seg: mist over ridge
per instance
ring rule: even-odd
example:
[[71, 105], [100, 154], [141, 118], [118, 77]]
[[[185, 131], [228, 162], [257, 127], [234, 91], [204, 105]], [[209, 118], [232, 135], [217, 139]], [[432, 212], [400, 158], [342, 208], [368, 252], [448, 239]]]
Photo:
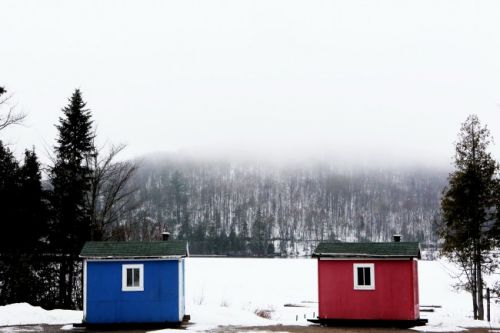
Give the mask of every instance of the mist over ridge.
[[386, 167], [371, 165], [367, 166], [329, 163], [319, 160], [310, 160], [290, 162], [252, 159], [237, 159], [176, 153], [162, 153], [145, 156], [137, 160], [139, 168], [132, 181], [132, 186], [137, 188], [136, 199], [141, 205], [123, 215], [121, 227], [115, 230], [115, 237], [126, 239], [156, 239], [162, 230], [169, 230], [175, 238], [189, 240], [193, 253], [243, 255], [278, 255], [285, 256], [309, 253], [319, 241], [389, 241], [393, 234], [402, 234], [406, 241], [419, 241], [425, 244], [436, 244], [435, 230], [440, 217], [439, 201], [449, 173], [434, 168], [415, 166]]
[[276, 147], [266, 147], [251, 145], [237, 147], [233, 146], [220, 147], [206, 146], [197, 146], [181, 148], [177, 150], [167, 151], [157, 151], [131, 156], [130, 159], [140, 163], [147, 161], [152, 164], [167, 160], [174, 160], [194, 163], [223, 164], [228, 164], [236, 166], [259, 166], [274, 169], [305, 168], [328, 168], [341, 173], [363, 172], [387, 170], [396, 171], [415, 171], [419, 170], [427, 172], [446, 173], [452, 171], [452, 146], [448, 155], [440, 155], [435, 158], [424, 158], [420, 156], [411, 156], [411, 151], [404, 154], [391, 151], [382, 147], [369, 152], [363, 149], [337, 149], [303, 144], [302, 146], [295, 146], [291, 145]]

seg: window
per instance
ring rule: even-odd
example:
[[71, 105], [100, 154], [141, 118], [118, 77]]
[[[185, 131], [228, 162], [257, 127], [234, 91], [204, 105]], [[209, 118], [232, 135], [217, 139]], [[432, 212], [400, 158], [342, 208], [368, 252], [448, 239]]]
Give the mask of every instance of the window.
[[144, 264], [126, 264], [122, 266], [122, 291], [143, 291], [144, 289], [143, 277], [144, 277]]
[[374, 264], [353, 264], [354, 278], [354, 289], [359, 290], [374, 290], [375, 288]]

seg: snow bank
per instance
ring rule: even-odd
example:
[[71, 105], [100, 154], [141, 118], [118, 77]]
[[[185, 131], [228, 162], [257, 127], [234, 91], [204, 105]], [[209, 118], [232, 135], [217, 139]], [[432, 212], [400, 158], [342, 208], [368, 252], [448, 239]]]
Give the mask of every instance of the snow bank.
[[29, 303], [18, 303], [4, 306], [0, 306], [0, 326], [26, 325], [37, 324], [60, 324], [77, 323], [82, 321], [82, 311], [64, 310], [45, 310], [40, 307], [31, 306]]

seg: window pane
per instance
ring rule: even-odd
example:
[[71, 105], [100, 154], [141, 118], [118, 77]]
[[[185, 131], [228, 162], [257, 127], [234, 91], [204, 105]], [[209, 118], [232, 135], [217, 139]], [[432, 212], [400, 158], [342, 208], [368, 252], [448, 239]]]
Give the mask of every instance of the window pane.
[[365, 285], [369, 286], [370, 284], [371, 286], [371, 280], [370, 269], [369, 267], [365, 267], [364, 270], [365, 274], [364, 275], [364, 279]]
[[136, 286], [139, 286], [139, 271], [141, 271], [137, 268], [133, 270], [134, 272], [134, 280], [133, 278], [134, 284], [132, 285]]
[[357, 270], [357, 281], [359, 286], [360, 286], [364, 285], [363, 270], [363, 268], [362, 267], [358, 267]]
[[126, 275], [127, 277], [126, 282], [126, 286], [128, 287], [132, 286], [133, 282], [132, 281], [132, 269], [126, 269]]

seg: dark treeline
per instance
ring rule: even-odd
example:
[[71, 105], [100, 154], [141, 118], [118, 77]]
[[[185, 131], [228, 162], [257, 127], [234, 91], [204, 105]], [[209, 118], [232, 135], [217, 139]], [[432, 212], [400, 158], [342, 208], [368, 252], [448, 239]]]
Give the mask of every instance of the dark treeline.
[[[112, 147], [109, 153], [102, 153], [102, 149], [95, 145], [95, 135], [90, 111], [86, 107], [79, 90], [76, 90], [69, 100], [68, 105], [62, 109], [62, 114], [57, 125], [58, 135], [53, 151], [53, 163], [47, 167], [47, 179], [42, 182], [42, 169], [34, 149], [25, 151], [24, 161], [17, 161], [8, 145], [0, 141], [0, 304], [27, 302], [49, 308], [81, 308], [81, 266], [78, 255], [85, 241], [92, 240], [102, 240], [112, 238], [113, 225], [118, 224], [117, 216], [125, 210], [124, 206], [132, 192], [127, 184], [136, 167], [127, 162], [116, 162], [115, 157], [122, 150], [122, 146]], [[0, 130], [21, 123], [25, 116], [16, 112], [9, 102], [5, 89], [0, 88]]]
[[123, 239], [147, 239], [156, 238], [161, 230], [167, 229], [177, 238], [188, 239], [192, 253], [242, 255], [278, 255], [285, 256], [309, 253], [319, 240], [359, 241], [387, 241], [396, 233], [402, 234], [405, 240], [414, 240], [434, 244], [436, 223], [439, 216], [439, 199], [446, 180], [446, 173], [429, 170], [401, 170], [341, 171], [324, 165], [297, 167], [277, 167], [262, 165], [216, 162], [203, 162], [185, 158], [171, 156], [160, 159], [145, 159], [132, 181], [137, 189], [136, 199], [143, 204], [123, 217], [122, 232]]
[[[48, 232], [49, 209], [47, 203], [48, 195], [42, 189], [40, 167], [34, 151], [26, 151], [24, 160], [21, 165], [14, 157], [11, 151], [0, 142], [0, 203], [1, 207], [0, 256], [0, 298], [1, 304], [15, 302], [22, 299], [29, 299], [35, 295], [44, 298], [43, 294], [49, 287], [47, 283], [50, 269], [44, 263], [42, 252], [46, 252], [46, 243], [42, 240], [47, 238]], [[39, 273], [46, 276], [47, 280], [38, 278]], [[35, 298], [35, 302], [41, 300]]]

